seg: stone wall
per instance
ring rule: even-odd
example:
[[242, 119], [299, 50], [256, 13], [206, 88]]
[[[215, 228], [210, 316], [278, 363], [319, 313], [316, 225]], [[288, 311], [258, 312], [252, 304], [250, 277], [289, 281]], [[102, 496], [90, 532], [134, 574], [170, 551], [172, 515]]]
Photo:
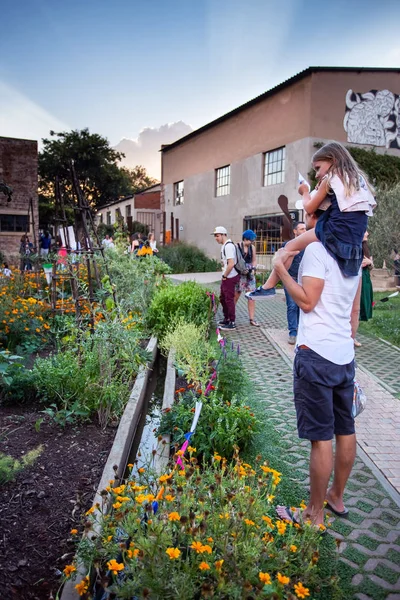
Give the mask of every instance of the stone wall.
[[[4, 215], [23, 217], [28, 215], [30, 197], [33, 201], [35, 228], [36, 237], [38, 233], [38, 196], [37, 192], [38, 184], [38, 152], [37, 141], [0, 137], [0, 180], [13, 188], [12, 202], [7, 203], [5, 195], [0, 194], [0, 214], [3, 218], [0, 224], [0, 250], [8, 259], [19, 252], [20, 240], [25, 231], [25, 227], [21, 226], [22, 218], [15, 221], [17, 231], [1, 231], [6, 228]], [[32, 217], [28, 230], [29, 239], [35, 244], [33, 238]]]

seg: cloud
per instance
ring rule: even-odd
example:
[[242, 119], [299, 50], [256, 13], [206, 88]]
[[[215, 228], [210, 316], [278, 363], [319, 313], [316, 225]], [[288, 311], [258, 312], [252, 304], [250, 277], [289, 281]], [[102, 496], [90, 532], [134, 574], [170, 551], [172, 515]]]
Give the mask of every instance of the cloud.
[[14, 88], [5, 83], [0, 81], [0, 135], [6, 137], [13, 137], [17, 138], [38, 140], [49, 135], [49, 130], [61, 131], [71, 129], [68, 125], [62, 122], [25, 96]]
[[158, 128], [144, 128], [140, 133], [137, 139], [133, 140], [124, 138], [115, 146], [115, 150], [125, 153], [125, 158], [120, 162], [124, 166], [132, 168], [137, 165], [144, 165], [149, 175], [158, 179], [161, 179], [161, 156], [159, 151], [162, 144], [169, 144], [186, 135], [192, 131], [192, 127], [181, 121], [173, 123], [163, 125]]

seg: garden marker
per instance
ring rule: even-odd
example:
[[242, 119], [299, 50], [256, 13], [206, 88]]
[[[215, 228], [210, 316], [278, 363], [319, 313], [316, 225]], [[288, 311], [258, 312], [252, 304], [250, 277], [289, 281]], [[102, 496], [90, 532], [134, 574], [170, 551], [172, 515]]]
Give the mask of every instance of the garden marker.
[[[195, 411], [191, 426], [189, 433], [185, 434], [186, 441], [185, 441], [180, 450], [183, 456], [189, 444], [190, 438], [194, 434], [202, 408], [202, 402], [197, 400], [195, 407]], [[184, 467], [181, 456], [179, 456], [176, 462], [183, 470]]]

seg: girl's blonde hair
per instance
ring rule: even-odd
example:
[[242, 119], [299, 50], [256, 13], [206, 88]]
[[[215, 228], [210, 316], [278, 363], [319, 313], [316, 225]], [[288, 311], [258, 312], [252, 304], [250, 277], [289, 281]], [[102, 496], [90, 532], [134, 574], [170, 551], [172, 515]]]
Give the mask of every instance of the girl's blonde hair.
[[330, 180], [335, 173], [341, 180], [345, 189], [346, 196], [350, 196], [360, 189], [360, 176], [363, 178], [371, 193], [375, 195], [374, 187], [369, 183], [367, 175], [360, 169], [356, 162], [346, 148], [338, 142], [330, 142], [319, 149], [312, 157], [312, 162], [323, 161], [329, 161], [332, 165], [328, 174], [328, 189]]

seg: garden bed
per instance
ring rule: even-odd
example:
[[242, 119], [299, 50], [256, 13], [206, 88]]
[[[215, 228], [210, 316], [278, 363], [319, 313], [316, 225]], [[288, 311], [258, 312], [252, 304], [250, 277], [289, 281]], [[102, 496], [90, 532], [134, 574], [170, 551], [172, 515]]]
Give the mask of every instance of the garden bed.
[[83, 514], [89, 508], [117, 429], [108, 427], [104, 431], [94, 421], [61, 430], [57, 425], [46, 420], [41, 423], [39, 431], [36, 425], [44, 414], [28, 406], [20, 407], [1, 407], [0, 416], [0, 451], [17, 458], [42, 444], [43, 451], [33, 465], [20, 472], [15, 481], [0, 487], [0, 556], [0, 585], [3, 598], [23, 600], [47, 600], [55, 595], [60, 583], [60, 574], [66, 563], [72, 559], [74, 552], [71, 529], [80, 528]]

